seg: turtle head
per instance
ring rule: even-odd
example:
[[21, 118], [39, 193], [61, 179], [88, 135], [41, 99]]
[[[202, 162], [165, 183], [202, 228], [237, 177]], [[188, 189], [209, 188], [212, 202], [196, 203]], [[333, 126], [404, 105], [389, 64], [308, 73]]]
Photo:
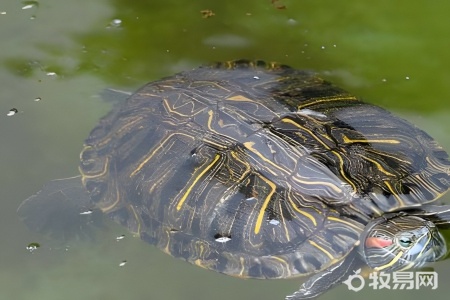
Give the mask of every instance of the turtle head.
[[444, 257], [447, 253], [447, 248], [445, 240], [435, 223], [424, 217], [402, 213], [391, 213], [383, 216], [370, 222], [361, 236], [360, 251], [368, 266], [377, 271], [383, 271], [388, 272], [418, 267], [422, 266], [427, 263], [436, 261]]

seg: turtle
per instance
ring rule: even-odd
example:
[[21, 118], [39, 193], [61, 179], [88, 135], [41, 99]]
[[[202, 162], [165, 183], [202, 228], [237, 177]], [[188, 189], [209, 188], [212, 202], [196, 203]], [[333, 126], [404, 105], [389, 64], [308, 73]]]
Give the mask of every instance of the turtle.
[[[242, 278], [276, 279], [309, 276], [299, 289], [285, 299], [304, 299], [317, 297], [340, 283], [363, 266], [375, 271], [391, 272], [416, 268], [446, 258], [448, 250], [442, 231], [450, 227], [450, 206], [437, 201], [450, 188], [450, 161], [447, 153], [432, 137], [414, 125], [380, 107], [365, 102], [319, 76], [313, 71], [296, 69], [279, 63], [243, 59], [206, 65], [149, 83], [130, 96], [99, 121], [86, 140], [80, 154], [79, 176], [50, 182], [37, 194], [24, 201], [18, 210], [25, 223], [34, 228], [56, 225], [52, 220], [59, 217], [58, 209], [66, 206], [90, 208], [88, 212], [101, 212], [124, 226], [131, 232], [167, 253], [203, 268]], [[79, 213], [66, 213], [58, 220], [66, 224], [79, 217]]]

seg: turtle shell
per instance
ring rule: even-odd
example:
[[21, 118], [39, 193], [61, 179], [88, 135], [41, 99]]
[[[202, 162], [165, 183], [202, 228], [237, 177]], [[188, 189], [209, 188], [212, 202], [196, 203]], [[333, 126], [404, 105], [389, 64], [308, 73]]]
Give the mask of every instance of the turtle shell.
[[413, 125], [381, 108], [365, 103], [343, 90], [307, 71], [296, 70], [280, 64], [241, 60], [202, 67], [147, 84], [109, 114], [93, 129], [82, 150], [80, 170], [83, 182], [95, 206], [148, 242], [156, 245], [165, 252], [205, 268], [240, 277], [267, 278], [284, 278], [310, 274], [324, 269], [343, 259], [359, 242], [359, 237], [368, 221], [387, 212], [434, 201], [449, 189], [449, 157], [430, 136]]

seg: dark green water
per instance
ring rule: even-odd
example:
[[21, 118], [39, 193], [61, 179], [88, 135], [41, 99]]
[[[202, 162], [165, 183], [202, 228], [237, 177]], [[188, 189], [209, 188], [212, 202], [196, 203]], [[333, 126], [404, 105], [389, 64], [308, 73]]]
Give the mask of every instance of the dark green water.
[[[47, 180], [77, 175], [78, 155], [84, 139], [100, 117], [108, 111], [112, 104], [99, 100], [98, 93], [109, 86], [131, 91], [149, 81], [206, 63], [240, 58], [261, 59], [280, 62], [299, 68], [312, 69], [368, 101], [385, 107], [408, 119], [428, 132], [450, 151], [450, 22], [448, 16], [450, 5], [447, 1], [372, 1], [352, 0], [341, 2], [327, 0], [255, 1], [180, 1], [62, 0], [32, 1], [2, 0], [0, 7], [0, 187], [2, 194], [0, 201], [0, 299], [70, 300], [75, 299], [166, 299], [170, 300], [213, 299], [245, 299], [278, 300], [298, 288], [300, 280], [261, 281], [236, 279], [203, 270], [172, 258], [129, 235], [118, 243], [115, 237], [127, 232], [119, 226], [106, 227], [94, 242], [75, 242], [54, 246], [29, 230], [19, 221], [15, 212], [21, 201], [37, 191]], [[449, 287], [446, 281], [450, 273], [450, 262], [446, 261], [434, 266], [440, 277], [438, 290], [380, 291], [367, 287], [356, 294], [342, 286], [325, 295], [321, 299], [351, 299], [389, 297], [400, 299], [448, 299]], [[31, 254], [24, 247], [32, 241], [40, 241], [43, 247]], [[210, 8], [216, 15], [205, 19], [199, 11]], [[5, 116], [12, 107], [20, 112], [12, 117]], [[124, 259], [129, 262], [123, 267], [117, 266]]]

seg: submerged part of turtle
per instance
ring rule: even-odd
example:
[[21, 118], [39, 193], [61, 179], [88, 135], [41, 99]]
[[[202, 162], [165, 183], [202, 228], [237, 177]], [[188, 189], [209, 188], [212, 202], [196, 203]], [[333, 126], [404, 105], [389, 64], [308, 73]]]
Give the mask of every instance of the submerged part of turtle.
[[88, 193], [82, 185], [81, 180], [81, 176], [54, 180], [47, 183], [40, 192], [23, 201], [18, 210], [19, 215], [25, 224], [34, 231], [42, 233], [55, 240], [66, 242], [71, 239], [84, 238], [92, 239], [94, 234], [94, 229], [104, 226], [98, 210], [92, 210], [93, 206]]
[[[420, 266], [443, 258], [448, 250], [439, 229], [448, 227], [450, 220], [450, 207], [429, 204], [448, 191], [450, 184], [448, 155], [430, 136], [413, 125], [376, 106], [364, 103], [348, 93], [309, 72], [296, 70], [279, 64], [240, 60], [191, 70], [146, 85], [103, 118], [87, 139], [81, 153], [80, 169], [82, 186], [89, 194], [90, 206], [100, 210], [148, 242], [175, 256], [205, 268], [239, 277], [254, 278], [285, 278], [313, 275], [290, 299], [310, 298], [321, 294], [362, 266], [367, 265], [375, 270], [394, 271]], [[37, 210], [24, 209], [34, 201], [33, 196], [21, 207], [28, 220], [37, 220], [49, 210], [56, 211], [55, 200]], [[65, 199], [64, 187], [52, 182], [51, 188]], [[86, 200], [81, 186], [78, 193]], [[72, 202], [80, 201], [73, 194]]]

